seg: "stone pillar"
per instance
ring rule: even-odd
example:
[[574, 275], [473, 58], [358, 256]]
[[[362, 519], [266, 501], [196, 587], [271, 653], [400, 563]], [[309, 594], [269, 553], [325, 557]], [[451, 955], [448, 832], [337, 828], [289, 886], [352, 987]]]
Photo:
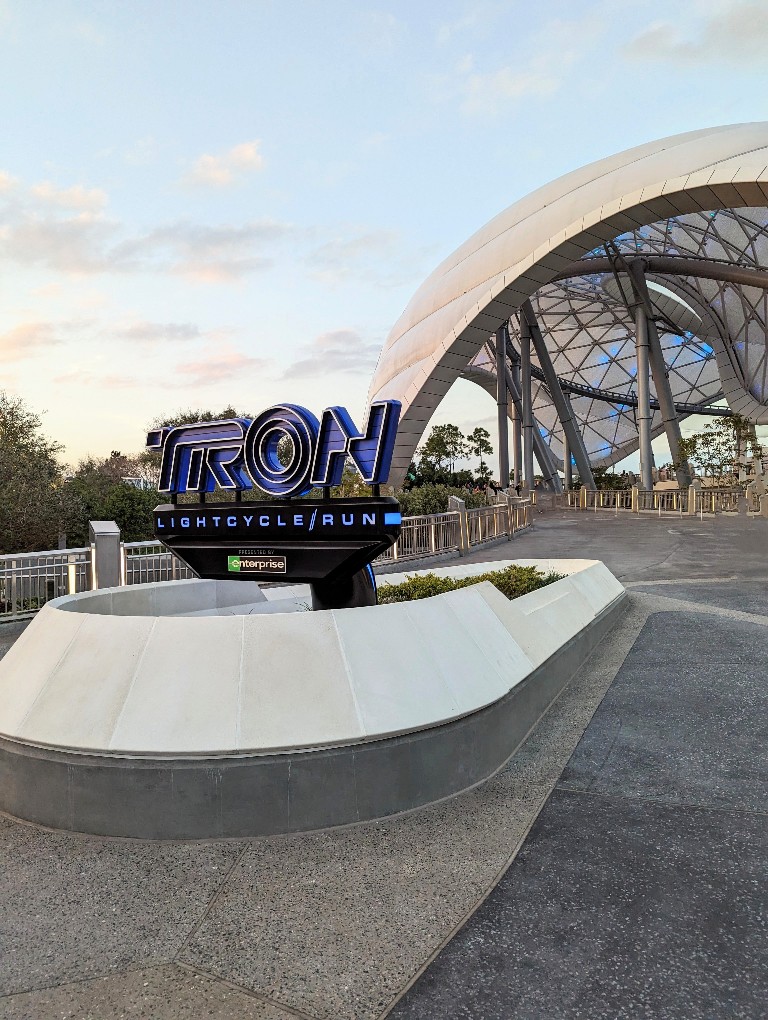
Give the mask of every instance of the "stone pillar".
[[92, 565], [92, 585], [94, 589], [120, 586], [122, 582], [121, 571], [121, 553], [120, 530], [115, 521], [90, 521], [89, 525]]
[[687, 514], [691, 516], [695, 515], [697, 511], [697, 496], [700, 490], [700, 487], [693, 483], [688, 488], [688, 501]]

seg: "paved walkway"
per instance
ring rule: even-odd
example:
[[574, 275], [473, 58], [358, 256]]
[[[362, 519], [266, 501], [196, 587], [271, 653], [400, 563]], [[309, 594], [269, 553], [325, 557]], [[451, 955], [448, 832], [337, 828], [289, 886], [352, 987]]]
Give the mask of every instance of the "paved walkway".
[[[161, 844], [52, 833], [0, 817], [0, 1018], [253, 1018], [512, 1018], [761, 1018], [768, 1015], [768, 850], [767, 785], [768, 522], [635, 519], [590, 514], [538, 516], [535, 531], [472, 558], [584, 556], [604, 559], [632, 592], [627, 612], [506, 769], [479, 789], [406, 817], [329, 832], [258, 840]], [[0, 627], [0, 655], [13, 635]]]

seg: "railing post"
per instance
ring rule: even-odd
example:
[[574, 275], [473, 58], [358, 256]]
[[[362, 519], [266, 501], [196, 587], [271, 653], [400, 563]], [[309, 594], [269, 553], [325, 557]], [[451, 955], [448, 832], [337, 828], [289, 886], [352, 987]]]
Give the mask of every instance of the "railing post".
[[635, 513], [639, 513], [639, 490], [637, 485], [633, 485], [631, 488], [631, 511]]
[[510, 541], [513, 539], [515, 530], [515, 505], [514, 501], [517, 497], [513, 497], [508, 494], [505, 494], [507, 510], [507, 537]]
[[688, 488], [688, 499], [687, 514], [694, 517], [697, 511], [696, 504], [696, 499], [698, 491], [698, 487], [694, 484], [691, 484]]
[[121, 582], [121, 553], [120, 530], [115, 521], [90, 521], [89, 528], [91, 547], [92, 585], [93, 589], [119, 586]]
[[579, 507], [582, 509], [586, 509], [588, 506], [588, 491], [585, 485], [583, 483], [579, 491]]
[[448, 501], [448, 509], [457, 512], [459, 517], [459, 538], [458, 551], [461, 556], [465, 555], [469, 550], [470, 546], [469, 535], [469, 527], [467, 511], [465, 501], [455, 496], [449, 496]]

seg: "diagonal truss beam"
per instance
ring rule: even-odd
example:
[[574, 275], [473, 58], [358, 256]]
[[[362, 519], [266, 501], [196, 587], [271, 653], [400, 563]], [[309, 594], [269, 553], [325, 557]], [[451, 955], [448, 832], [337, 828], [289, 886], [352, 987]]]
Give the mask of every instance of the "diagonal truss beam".
[[546, 383], [578, 469], [582, 484], [589, 489], [596, 488], [582, 434], [569, 403], [562, 390], [532, 306], [530, 300], [526, 299], [521, 306], [521, 323], [526, 322]]

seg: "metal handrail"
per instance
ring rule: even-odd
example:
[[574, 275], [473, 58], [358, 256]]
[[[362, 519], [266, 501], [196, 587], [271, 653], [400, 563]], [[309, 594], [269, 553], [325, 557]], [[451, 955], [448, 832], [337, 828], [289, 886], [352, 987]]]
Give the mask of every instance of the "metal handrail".
[[[382, 563], [416, 560], [458, 551], [506, 536], [531, 526], [531, 499], [506, 501], [479, 508], [403, 518], [400, 536], [395, 544], [376, 561]], [[48, 601], [59, 596], [90, 590], [93, 585], [93, 547], [83, 547], [39, 552], [0, 555], [0, 620], [26, 617], [36, 612]], [[194, 572], [159, 541], [121, 543], [121, 584], [133, 584], [195, 578]]]

